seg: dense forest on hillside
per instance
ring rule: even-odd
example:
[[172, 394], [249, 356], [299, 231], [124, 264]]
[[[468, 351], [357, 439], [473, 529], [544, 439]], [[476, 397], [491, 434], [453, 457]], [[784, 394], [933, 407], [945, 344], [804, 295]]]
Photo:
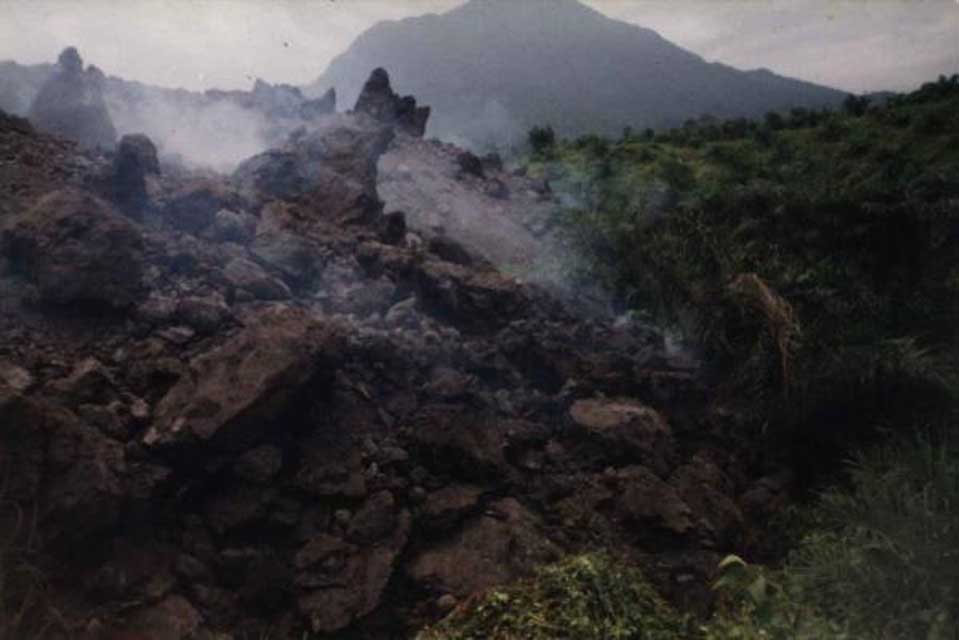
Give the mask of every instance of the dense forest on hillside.
[[671, 325], [704, 354], [721, 391], [714, 402], [735, 419], [737, 434], [785, 461], [801, 476], [807, 494], [804, 506], [788, 508], [772, 525], [772, 543], [750, 558], [728, 557], [719, 570], [720, 607], [707, 625], [684, 620], [642, 586], [643, 576], [626, 572], [600, 556], [585, 556], [544, 570], [535, 579], [492, 593], [423, 636], [430, 639], [516, 638], [954, 638], [959, 626], [959, 449], [956, 442], [956, 358], [959, 347], [959, 78], [953, 75], [878, 105], [851, 95], [840, 112], [795, 109], [756, 121], [701, 118], [669, 131], [625, 131], [618, 141], [591, 136], [559, 141], [548, 125], [530, 131], [531, 152], [520, 159], [520, 171], [547, 180], [567, 205], [555, 225], [571, 249], [587, 257], [568, 264], [568, 277], [585, 282], [598, 278], [614, 291], [622, 310]]

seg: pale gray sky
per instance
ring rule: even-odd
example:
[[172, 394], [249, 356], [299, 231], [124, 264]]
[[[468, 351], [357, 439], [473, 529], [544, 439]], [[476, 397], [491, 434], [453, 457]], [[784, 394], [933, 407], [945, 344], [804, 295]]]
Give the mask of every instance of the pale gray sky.
[[[272, 82], [309, 83], [364, 30], [377, 21], [451, 9], [465, 0], [0, 0], [0, 60], [13, 59], [25, 63], [52, 61], [64, 46], [76, 45], [87, 62], [96, 64], [109, 74], [158, 85], [190, 88], [248, 88], [256, 76]], [[709, 59], [745, 69], [763, 66], [780, 73], [853, 91], [911, 88], [939, 74], [959, 73], [959, 0], [583, 0], [608, 16], [652, 28], [668, 39]]]

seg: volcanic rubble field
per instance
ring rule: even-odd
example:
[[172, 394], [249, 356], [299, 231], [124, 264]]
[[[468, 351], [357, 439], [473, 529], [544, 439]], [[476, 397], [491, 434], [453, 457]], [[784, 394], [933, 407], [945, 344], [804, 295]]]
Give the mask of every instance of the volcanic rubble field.
[[12, 116], [0, 116], [0, 458], [5, 529], [24, 532], [64, 638], [205, 638], [217, 633], [268, 633], [273, 637], [405, 638], [470, 596], [572, 552], [601, 548], [642, 565], [662, 592], [684, 608], [704, 606], [717, 562], [726, 551], [743, 549], [789, 489], [789, 476], [763, 467], [752, 450], [728, 437], [733, 418], [710, 405], [709, 388], [696, 364], [668, 355], [662, 336], [647, 327], [590, 315], [511, 272], [537, 245], [551, 197], [546, 186], [421, 135], [429, 111], [401, 102], [376, 74], [354, 112], [320, 115], [278, 147], [243, 162], [231, 176], [161, 164], [149, 139], [127, 135], [113, 152], [84, 150]]

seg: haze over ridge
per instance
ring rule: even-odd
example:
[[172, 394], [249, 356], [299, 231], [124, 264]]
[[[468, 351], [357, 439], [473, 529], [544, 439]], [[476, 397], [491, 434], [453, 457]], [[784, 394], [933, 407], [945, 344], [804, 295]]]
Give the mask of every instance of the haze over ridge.
[[[72, 6], [56, 0], [0, 0], [0, 58], [31, 64], [51, 61], [65, 46], [77, 45], [89, 61], [110, 67], [114, 75], [155, 85], [201, 90], [211, 88], [248, 88], [257, 75], [273, 82], [308, 84], [363, 31], [379, 21], [446, 11], [461, 5], [464, 0], [419, 0], [408, 2], [381, 0], [353, 0], [334, 2], [227, 0], [199, 3], [186, 0], [143, 0], [133, 3], [92, 0]], [[923, 2], [827, 0], [769, 0], [762, 2], [683, 0], [585, 0], [587, 4], [609, 16], [653, 29], [665, 38], [706, 58], [744, 69], [767, 67], [778, 73], [854, 92], [913, 89], [925, 80], [959, 68], [959, 5], [949, 0], [930, 0]]]

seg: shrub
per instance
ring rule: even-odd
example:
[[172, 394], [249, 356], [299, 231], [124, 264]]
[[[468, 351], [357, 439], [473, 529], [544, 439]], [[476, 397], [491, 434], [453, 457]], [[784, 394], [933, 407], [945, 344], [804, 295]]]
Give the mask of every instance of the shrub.
[[781, 114], [777, 112], [768, 112], [765, 116], [765, 124], [770, 130], [775, 131], [782, 130], [785, 126], [785, 120]]
[[940, 132], [946, 127], [947, 119], [945, 115], [937, 111], [931, 111], [925, 113], [918, 119], [914, 125], [919, 133], [926, 134], [934, 134]]
[[843, 102], [843, 111], [848, 115], [855, 117], [861, 117], [867, 113], [870, 103], [870, 98], [866, 96], [857, 96], [849, 94]]
[[849, 128], [843, 121], [833, 116], [827, 119], [824, 126], [820, 129], [819, 134], [820, 139], [824, 142], [837, 142], [841, 140], [848, 134]]
[[734, 554], [724, 559], [719, 565], [720, 577], [713, 586], [720, 596], [716, 614], [701, 630], [703, 640], [838, 640], [850, 637], [840, 624], [827, 619], [802, 602], [804, 594], [791, 588], [787, 579], [760, 566], [750, 565]]
[[419, 634], [416, 640], [671, 640], [688, 637], [690, 626], [685, 618], [679, 616], [652, 588], [638, 569], [631, 568], [606, 556], [592, 554], [571, 557], [557, 564], [540, 569], [532, 579], [491, 591], [476, 601], [467, 603], [438, 625]]
[[831, 618], [844, 621], [863, 636], [881, 638], [952, 638], [959, 629], [959, 449], [946, 432], [886, 443], [856, 457], [849, 467], [851, 487], [832, 489], [823, 495], [819, 509], [825, 529], [807, 537], [789, 562], [790, 577], [808, 603]]
[[890, 640], [921, 638], [929, 640], [952, 640], [959, 631], [959, 450], [946, 431], [931, 435], [895, 440], [860, 454], [849, 464], [849, 483], [826, 491], [806, 517], [815, 523], [780, 571], [749, 565], [736, 556], [727, 557], [720, 566], [721, 576], [715, 585], [720, 597], [717, 613], [703, 628], [705, 640], [851, 638]]
[[547, 125], [546, 127], [534, 127], [529, 131], [528, 138], [529, 144], [535, 154], [542, 154], [551, 149], [555, 146], [556, 140], [555, 132], [551, 126]]

